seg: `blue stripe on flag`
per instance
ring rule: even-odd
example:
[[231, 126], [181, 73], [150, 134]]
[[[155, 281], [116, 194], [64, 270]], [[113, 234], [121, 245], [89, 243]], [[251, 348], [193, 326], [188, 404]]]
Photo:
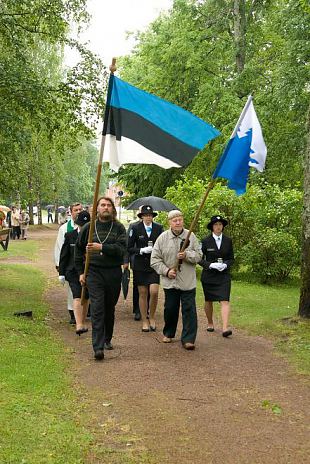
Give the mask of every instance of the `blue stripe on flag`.
[[114, 76], [114, 80], [110, 104], [110, 106], [131, 111], [138, 114], [155, 125], [185, 143], [200, 150], [212, 139], [220, 135], [219, 131], [191, 113], [171, 103], [137, 88], [129, 84]]

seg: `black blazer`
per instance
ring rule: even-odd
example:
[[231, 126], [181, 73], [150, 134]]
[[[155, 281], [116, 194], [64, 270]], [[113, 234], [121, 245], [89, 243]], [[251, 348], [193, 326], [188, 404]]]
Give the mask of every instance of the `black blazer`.
[[[220, 249], [218, 249], [213, 235], [209, 235], [202, 240], [202, 247], [203, 257], [199, 264], [203, 267], [203, 271], [201, 277], [201, 282], [211, 281], [221, 279], [225, 280], [230, 279], [229, 272], [232, 265], [234, 261], [234, 255], [232, 242], [231, 238], [225, 235], [222, 235], [222, 240]], [[218, 261], [218, 257], [223, 259], [223, 263], [227, 264], [227, 267], [224, 271], [220, 272], [214, 269], [209, 269], [210, 264]]]
[[59, 275], [66, 275], [66, 272], [70, 271], [75, 269], [74, 260], [74, 253], [76, 241], [78, 237], [78, 229], [74, 230], [66, 233], [65, 236], [64, 243], [61, 250], [59, 262]]
[[154, 270], [150, 266], [150, 261], [151, 253], [147, 254], [140, 254], [140, 249], [148, 246], [148, 242], [152, 240], [153, 245], [159, 236], [163, 231], [163, 227], [161, 224], [153, 222], [152, 225], [152, 232], [149, 238], [147, 234], [143, 223], [142, 221], [133, 225], [128, 235], [128, 250], [130, 257], [134, 257], [133, 264], [133, 270], [140, 271], [150, 272]]

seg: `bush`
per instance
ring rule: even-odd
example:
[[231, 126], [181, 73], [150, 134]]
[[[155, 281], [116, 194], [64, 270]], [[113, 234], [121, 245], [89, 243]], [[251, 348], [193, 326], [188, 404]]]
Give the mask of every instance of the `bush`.
[[296, 239], [289, 233], [269, 228], [260, 232], [257, 236], [255, 243], [249, 243], [243, 247], [243, 264], [248, 265], [249, 269], [264, 283], [274, 279], [281, 281], [285, 280], [290, 274], [293, 268], [298, 264], [299, 248]]
[[[257, 273], [262, 281], [267, 282], [271, 277], [283, 280], [288, 277], [291, 271], [300, 261], [302, 193], [293, 189], [281, 190], [279, 186], [266, 184], [262, 186], [254, 185], [248, 188], [247, 193], [239, 197], [234, 192], [218, 182], [209, 195], [195, 231], [196, 235], [201, 239], [209, 233], [207, 226], [211, 216], [219, 214], [228, 219], [229, 224], [225, 229], [225, 234], [232, 236], [235, 254], [235, 271], [242, 265], [247, 265], [253, 273]], [[185, 224], [189, 226], [199, 206], [209, 181], [184, 177], [166, 190], [166, 198], [178, 206], [184, 214]], [[163, 220], [164, 216], [160, 216], [159, 220]]]

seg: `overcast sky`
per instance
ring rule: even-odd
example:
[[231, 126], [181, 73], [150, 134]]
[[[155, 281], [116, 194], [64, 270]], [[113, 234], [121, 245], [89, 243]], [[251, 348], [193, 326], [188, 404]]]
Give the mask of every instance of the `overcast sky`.
[[[88, 0], [88, 11], [92, 17], [90, 23], [89, 28], [83, 34], [79, 36], [79, 40], [83, 42], [89, 41], [89, 48], [100, 56], [107, 67], [110, 63], [113, 56], [119, 56], [129, 53], [134, 44], [133, 39], [126, 40], [126, 32], [131, 31], [142, 30], [159, 15], [161, 11], [166, 11], [172, 6], [173, 0]], [[72, 65], [77, 59], [74, 54], [69, 52], [65, 54], [67, 64]]]

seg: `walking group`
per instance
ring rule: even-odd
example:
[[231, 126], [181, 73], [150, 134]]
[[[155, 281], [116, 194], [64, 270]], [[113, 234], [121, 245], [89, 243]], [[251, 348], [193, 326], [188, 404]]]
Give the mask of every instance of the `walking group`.
[[[230, 238], [222, 233], [227, 221], [221, 216], [213, 216], [207, 227], [211, 233], [200, 242], [194, 233], [190, 234], [187, 247], [183, 250], [188, 234], [181, 211], [173, 210], [168, 213], [169, 229], [164, 231], [163, 226], [153, 221], [157, 214], [150, 205], [145, 205], [140, 208], [138, 215], [139, 220], [127, 229], [117, 220], [117, 211], [111, 198], [103, 196], [98, 199], [93, 235], [89, 239], [90, 215], [79, 202], [71, 206], [71, 219], [60, 227], [55, 246], [55, 264], [59, 274], [59, 281], [68, 286], [68, 298], [67, 303], [71, 322], [76, 324], [76, 334], [79, 336], [88, 331], [85, 321], [88, 313], [90, 315], [92, 330], [92, 344], [96, 361], [104, 359], [104, 351], [113, 349], [112, 342], [115, 318], [115, 308], [121, 291], [122, 269], [130, 266], [133, 270], [133, 299], [135, 320], [141, 321], [141, 331], [145, 333], [156, 331], [156, 314], [160, 282], [164, 291], [164, 314], [163, 343], [171, 343], [175, 337], [181, 308], [182, 320], [181, 344], [187, 350], [194, 350], [197, 332], [196, 285], [196, 265], [202, 266], [201, 280], [205, 299], [205, 311], [207, 318], [207, 332], [214, 332], [213, 309], [213, 301], [221, 302], [222, 334], [225, 338], [233, 335], [229, 325], [231, 277], [230, 270], [234, 260], [233, 246]], [[86, 276], [84, 272], [86, 252], [89, 256], [89, 268]], [[85, 297], [81, 299], [83, 286], [85, 289]]]
[[0, 227], [7, 227], [11, 229], [10, 236], [13, 240], [18, 239], [26, 240], [28, 236], [28, 232], [30, 217], [26, 210], [15, 206], [11, 206], [11, 209], [7, 208], [6, 214], [2, 211], [0, 211]]

